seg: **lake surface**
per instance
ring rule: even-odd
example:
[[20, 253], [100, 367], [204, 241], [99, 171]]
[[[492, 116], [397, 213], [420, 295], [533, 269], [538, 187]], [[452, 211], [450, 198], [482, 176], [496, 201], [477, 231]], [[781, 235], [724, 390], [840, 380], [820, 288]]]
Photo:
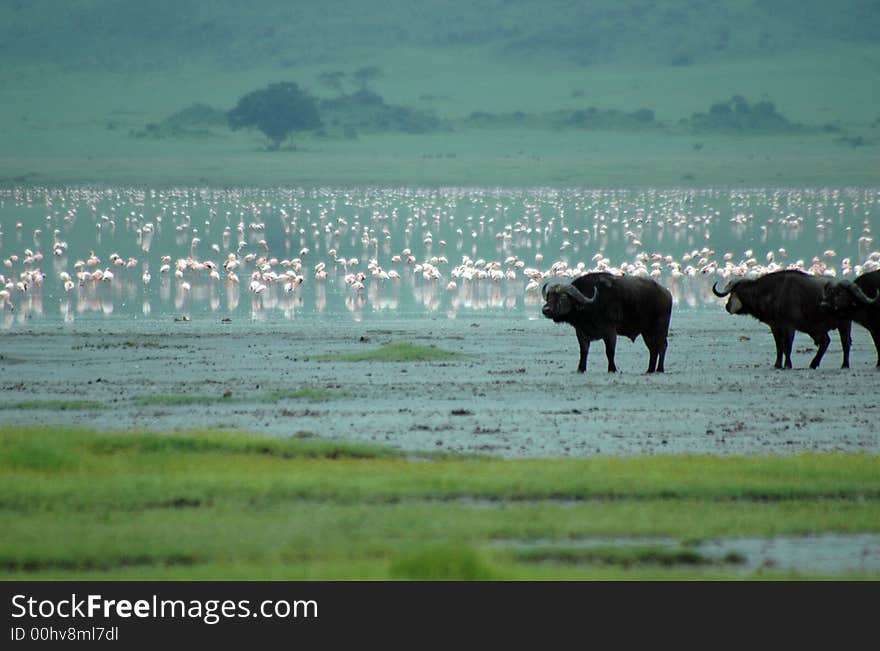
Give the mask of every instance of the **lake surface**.
[[322, 322], [458, 317], [501, 312], [522, 319], [540, 318], [541, 285], [549, 279], [595, 270], [650, 275], [672, 290], [678, 310], [720, 304], [710, 291], [713, 281], [723, 285], [727, 277], [795, 266], [812, 272], [852, 277], [880, 266], [880, 255], [873, 231], [880, 215], [880, 188], [641, 189], [637, 190], [445, 188], [182, 188], [78, 187], [19, 187], [0, 190], [0, 274], [8, 295], [0, 306], [0, 328], [11, 329], [30, 323], [110, 321], [119, 324], [148, 320], [303, 320]]

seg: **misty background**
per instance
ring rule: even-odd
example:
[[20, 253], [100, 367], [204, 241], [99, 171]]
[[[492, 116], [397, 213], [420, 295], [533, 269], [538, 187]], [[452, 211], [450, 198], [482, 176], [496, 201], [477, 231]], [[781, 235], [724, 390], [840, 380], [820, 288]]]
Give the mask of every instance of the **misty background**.
[[[66, 182], [320, 184], [375, 183], [561, 185], [718, 184], [872, 184], [878, 180], [880, 37], [880, 3], [875, 0], [819, 1], [607, 1], [373, 2], [338, 0], [311, 2], [153, 1], [106, 0], [70, 1], [0, 1], [0, 183]], [[223, 117], [244, 94], [278, 81], [293, 81], [319, 101], [323, 127], [292, 134], [277, 152], [267, 151], [267, 138], [257, 130], [230, 131]]]

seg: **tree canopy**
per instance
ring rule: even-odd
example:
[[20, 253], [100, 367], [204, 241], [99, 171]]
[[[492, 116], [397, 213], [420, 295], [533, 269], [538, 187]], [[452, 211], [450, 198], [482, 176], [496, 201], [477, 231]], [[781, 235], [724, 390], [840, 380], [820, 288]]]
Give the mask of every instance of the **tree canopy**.
[[322, 125], [315, 99], [293, 82], [276, 82], [262, 89], [252, 91], [241, 97], [236, 106], [227, 115], [231, 130], [256, 127], [272, 141], [271, 149], [277, 149], [291, 132], [318, 128]]

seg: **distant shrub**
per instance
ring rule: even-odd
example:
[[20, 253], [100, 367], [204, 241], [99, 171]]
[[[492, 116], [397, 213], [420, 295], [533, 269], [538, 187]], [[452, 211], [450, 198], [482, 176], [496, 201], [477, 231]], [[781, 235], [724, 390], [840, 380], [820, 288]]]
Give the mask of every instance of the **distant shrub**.
[[326, 121], [341, 130], [343, 137], [350, 138], [355, 137], [359, 131], [367, 132], [374, 131], [397, 131], [411, 133], [424, 133], [450, 129], [448, 122], [425, 110], [399, 105], [389, 105], [379, 93], [363, 88], [356, 92], [321, 101], [320, 109]]
[[752, 111], [757, 114], [770, 115], [775, 114], [776, 110], [775, 106], [772, 102], [768, 101], [759, 101], [753, 106]]
[[460, 581], [484, 581], [496, 578], [492, 569], [479, 553], [470, 547], [450, 544], [438, 544], [410, 554], [406, 554], [392, 563], [389, 572], [392, 578], [400, 580], [441, 581], [455, 580]]
[[321, 84], [337, 92], [342, 93], [343, 91], [343, 82], [346, 76], [345, 72], [337, 70], [332, 71], [326, 71], [319, 74], [317, 78]]
[[733, 112], [729, 103], [725, 102], [721, 102], [712, 105], [709, 110], [709, 115], [716, 119], [729, 119], [729, 117]]
[[760, 101], [752, 105], [741, 95], [734, 95], [730, 99], [712, 104], [707, 113], [695, 113], [689, 118], [680, 120], [681, 125], [698, 132], [719, 131], [758, 132], [792, 132], [804, 128], [790, 121], [784, 116], [777, 112], [775, 105], [769, 101]]
[[195, 103], [173, 114], [166, 119], [162, 124], [172, 127], [188, 128], [197, 127], [218, 127], [225, 126], [227, 121], [225, 112], [202, 103]]
[[360, 85], [363, 90], [370, 82], [383, 76], [383, 72], [378, 66], [365, 66], [355, 70], [352, 74], [352, 78]]
[[208, 137], [217, 135], [214, 129], [227, 127], [227, 120], [225, 111], [217, 109], [202, 103], [196, 103], [174, 113], [167, 117], [160, 123], [147, 123], [143, 130], [131, 132], [131, 135], [141, 138], [145, 137], [158, 138]]
[[365, 89], [361, 89], [352, 94], [344, 96], [341, 100], [337, 100], [340, 104], [354, 106], [359, 108], [376, 107], [384, 107], [388, 106], [382, 97], [376, 92]]
[[645, 108], [640, 109], [631, 114], [634, 119], [639, 122], [644, 123], [653, 123], [655, 120], [655, 114], [653, 110]]
[[630, 113], [616, 109], [599, 109], [595, 107], [589, 107], [585, 109], [567, 110], [559, 110], [541, 113], [531, 113], [520, 111], [500, 113], [491, 113], [483, 111], [472, 112], [465, 119], [466, 126], [481, 128], [507, 128], [522, 127], [564, 129], [569, 128], [617, 130], [640, 129], [656, 126], [654, 110], [642, 108]]
[[590, 107], [584, 110], [576, 110], [570, 113], [564, 123], [568, 126], [573, 126], [582, 128], [620, 130], [639, 128], [654, 124], [655, 120], [655, 115], [653, 110], [645, 108], [629, 113], [616, 109], [598, 109], [594, 107]]
[[541, 119], [538, 115], [517, 110], [512, 112], [494, 113], [483, 111], [476, 111], [469, 114], [465, 120], [468, 127], [488, 128], [490, 127], [503, 128], [529, 126], [539, 126]]
[[872, 146], [874, 142], [864, 138], [863, 136], [841, 136], [835, 139], [835, 143], [842, 145], [849, 146], [854, 148], [866, 146]]

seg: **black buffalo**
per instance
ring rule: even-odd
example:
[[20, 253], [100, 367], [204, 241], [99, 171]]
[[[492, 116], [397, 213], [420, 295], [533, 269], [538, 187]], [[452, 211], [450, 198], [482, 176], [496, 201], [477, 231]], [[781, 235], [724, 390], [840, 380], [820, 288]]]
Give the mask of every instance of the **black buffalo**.
[[877, 366], [880, 367], [880, 299], [880, 270], [861, 275], [853, 281], [847, 280], [827, 284], [824, 289], [822, 307], [827, 309], [837, 316], [851, 320], [866, 328], [872, 336], [877, 352]]
[[795, 332], [800, 331], [810, 335], [818, 348], [809, 368], [817, 369], [830, 343], [829, 330], [838, 329], [843, 352], [842, 368], [848, 368], [851, 342], [851, 321], [833, 314], [821, 306], [824, 288], [835, 280], [831, 278], [811, 275], [797, 270], [784, 270], [770, 273], [754, 279], [736, 278], [720, 291], [713, 284], [712, 291], [718, 297], [730, 296], [726, 305], [727, 313], [749, 315], [770, 326], [776, 345], [775, 368], [783, 368], [783, 354], [785, 368], [792, 368], [791, 355]]
[[585, 372], [590, 341], [604, 340], [609, 372], [617, 371], [614, 359], [617, 335], [624, 335], [633, 341], [641, 334], [650, 352], [648, 373], [663, 372], [672, 304], [672, 297], [669, 291], [651, 279], [636, 277], [617, 276], [607, 273], [591, 273], [579, 277], [569, 284], [545, 284], [542, 290], [545, 301], [542, 311], [544, 316], [558, 323], [564, 322], [572, 325], [575, 329], [580, 349], [578, 372]]

